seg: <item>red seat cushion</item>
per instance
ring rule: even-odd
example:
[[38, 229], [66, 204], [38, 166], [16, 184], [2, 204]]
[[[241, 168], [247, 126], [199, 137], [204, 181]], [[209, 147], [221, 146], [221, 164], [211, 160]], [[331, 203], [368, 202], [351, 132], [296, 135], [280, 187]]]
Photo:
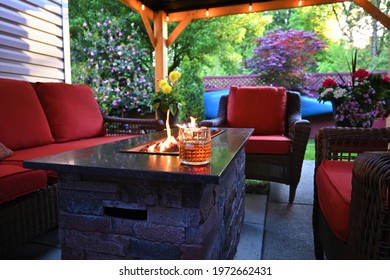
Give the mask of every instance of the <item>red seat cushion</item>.
[[0, 165], [0, 204], [11, 200], [23, 195], [33, 192], [42, 188], [47, 185], [47, 177], [45, 172], [41, 170], [35, 170], [25, 169], [21, 167], [13, 165]]
[[270, 135], [268, 136], [251, 136], [246, 144], [245, 149], [246, 153], [265, 154], [290, 154], [290, 148], [292, 141], [288, 138], [284, 136], [276, 135]]
[[345, 241], [348, 237], [349, 219], [352, 185], [352, 174], [353, 162], [325, 160], [321, 163], [317, 171], [316, 176], [317, 191], [320, 207], [330, 227], [337, 237]]
[[86, 85], [74, 85], [62, 83], [37, 83], [33, 84], [48, 120], [55, 142], [64, 142], [100, 136], [105, 135], [105, 129], [103, 119], [91, 88]]
[[[97, 145], [116, 141], [131, 138], [137, 135], [122, 135], [120, 136], [106, 136], [94, 138], [80, 140], [63, 143], [53, 143], [49, 145], [15, 151], [14, 154], [0, 161], [0, 165], [15, 165], [21, 167], [23, 166], [23, 161], [55, 154], [83, 148], [91, 147]], [[48, 178], [48, 183], [51, 184], [57, 182], [57, 176], [56, 172], [52, 171], [46, 171]]]
[[50, 144], [53, 140], [53, 139], [47, 119], [37, 96], [31, 84], [25, 81], [20, 81], [8, 79], [0, 79], [0, 142], [10, 149], [13, 150]]
[[235, 86], [230, 88], [228, 99], [227, 112], [227, 122], [229, 127], [254, 128], [254, 135], [283, 135], [284, 131], [286, 111], [286, 106], [287, 98], [285, 89], [281, 87], [270, 87], [266, 86], [256, 87], [237, 87]]
[[85, 148], [97, 145], [116, 141], [131, 138], [137, 135], [122, 135], [120, 136], [106, 136], [87, 139], [80, 140], [63, 143], [51, 143], [53, 144], [38, 147], [14, 151], [13, 155], [5, 158], [0, 162], [0, 167], [2, 163], [3, 164], [9, 164], [21, 166], [24, 160], [29, 160], [35, 158], [47, 156], [60, 153], [78, 149]]

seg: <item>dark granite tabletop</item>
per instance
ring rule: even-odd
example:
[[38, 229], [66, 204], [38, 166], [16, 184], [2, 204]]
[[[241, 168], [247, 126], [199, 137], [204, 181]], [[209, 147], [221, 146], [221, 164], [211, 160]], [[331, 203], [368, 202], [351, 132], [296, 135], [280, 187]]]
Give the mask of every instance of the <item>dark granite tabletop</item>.
[[98, 175], [132, 177], [150, 179], [158, 179], [176, 181], [186, 181], [206, 183], [218, 183], [220, 178], [224, 173], [230, 162], [235, 158], [237, 154], [244, 145], [253, 131], [253, 129], [245, 129], [229, 128], [212, 138], [212, 146], [211, 161], [209, 164], [200, 166], [189, 166], [180, 163], [178, 155], [163, 155], [123, 152], [123, 151], [144, 145], [149, 142], [166, 138], [166, 132], [161, 132], [144, 135], [128, 139], [58, 154], [50, 156], [24, 161], [23, 165], [25, 168], [49, 170], [66, 173], [99, 174]]

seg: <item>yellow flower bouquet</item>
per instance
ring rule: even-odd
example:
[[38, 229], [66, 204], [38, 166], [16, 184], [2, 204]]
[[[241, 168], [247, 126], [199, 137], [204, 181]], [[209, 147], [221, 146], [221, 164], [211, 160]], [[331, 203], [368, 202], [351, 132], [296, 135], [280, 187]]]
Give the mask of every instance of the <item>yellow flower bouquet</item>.
[[173, 116], [176, 116], [178, 112], [180, 103], [178, 93], [178, 84], [181, 73], [177, 71], [173, 71], [169, 73], [168, 80], [159, 80], [159, 89], [154, 96], [150, 102], [150, 106], [155, 113], [158, 109], [159, 110], [165, 113], [169, 110]]

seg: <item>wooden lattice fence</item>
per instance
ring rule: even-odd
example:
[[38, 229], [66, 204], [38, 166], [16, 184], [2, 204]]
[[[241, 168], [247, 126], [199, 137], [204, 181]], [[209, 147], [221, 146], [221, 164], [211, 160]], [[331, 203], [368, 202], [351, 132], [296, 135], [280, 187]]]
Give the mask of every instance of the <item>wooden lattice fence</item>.
[[259, 75], [234, 75], [230, 76], [205, 76], [203, 77], [204, 85], [206, 91], [211, 91], [227, 89], [234, 85], [239, 86], [255, 86], [259, 84]]
[[[234, 85], [239, 86], [254, 86], [259, 85], [259, 75], [234, 75], [230, 76], [204, 76], [203, 78], [204, 86], [206, 91], [211, 91], [227, 89]], [[305, 88], [307, 92], [306, 93], [312, 96], [317, 96], [316, 92], [321, 86], [323, 81], [327, 78], [331, 78], [339, 82], [343, 81], [347, 82], [351, 81], [351, 75], [347, 72], [339, 73], [333, 72], [335, 73], [315, 73], [311, 74], [311, 78], [306, 85]], [[376, 71], [377, 74], [385, 75], [388, 73], [385, 71]]]

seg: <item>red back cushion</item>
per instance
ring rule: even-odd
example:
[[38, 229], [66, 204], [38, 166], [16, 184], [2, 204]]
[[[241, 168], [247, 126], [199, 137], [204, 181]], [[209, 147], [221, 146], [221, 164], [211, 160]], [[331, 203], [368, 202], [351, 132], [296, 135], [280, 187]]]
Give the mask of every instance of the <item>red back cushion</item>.
[[254, 128], [254, 135], [282, 135], [284, 131], [287, 98], [285, 88], [279, 87], [262, 86], [260, 87], [231, 87], [228, 99], [227, 118], [228, 126], [232, 127], [249, 128]]
[[53, 141], [53, 138], [44, 112], [33, 88], [29, 82], [6, 79], [0, 79], [0, 142], [10, 149], [15, 150], [49, 144]]
[[91, 88], [85, 85], [58, 83], [35, 83], [34, 87], [47, 117], [55, 142], [65, 142], [105, 135], [105, 129], [103, 119]]

